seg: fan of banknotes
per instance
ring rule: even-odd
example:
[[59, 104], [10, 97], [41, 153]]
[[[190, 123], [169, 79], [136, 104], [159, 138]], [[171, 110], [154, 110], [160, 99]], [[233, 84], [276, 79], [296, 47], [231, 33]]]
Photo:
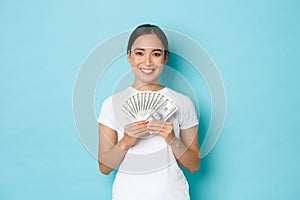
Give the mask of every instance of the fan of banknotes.
[[161, 120], [165, 121], [176, 112], [177, 108], [174, 101], [171, 99], [162, 94], [156, 92], [144, 91], [143, 92], [139, 92], [128, 98], [123, 105], [122, 111], [133, 121], [146, 120]]

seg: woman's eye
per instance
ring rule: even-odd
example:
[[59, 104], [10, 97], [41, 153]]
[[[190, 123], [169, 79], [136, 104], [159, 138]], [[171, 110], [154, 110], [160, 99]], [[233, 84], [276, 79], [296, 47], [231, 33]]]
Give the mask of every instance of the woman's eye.
[[143, 56], [143, 53], [141, 52], [135, 52], [135, 55], [139, 56]]
[[156, 57], [160, 57], [161, 55], [161, 53], [153, 53], [153, 56]]

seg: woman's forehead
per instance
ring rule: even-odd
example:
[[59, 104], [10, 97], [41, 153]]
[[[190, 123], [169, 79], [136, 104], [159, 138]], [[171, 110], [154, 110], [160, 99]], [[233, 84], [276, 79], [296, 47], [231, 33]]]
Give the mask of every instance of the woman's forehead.
[[131, 49], [133, 50], [138, 48], [143, 49], [164, 49], [163, 45], [160, 39], [154, 34], [146, 34], [148, 35], [143, 35], [137, 38], [134, 42]]

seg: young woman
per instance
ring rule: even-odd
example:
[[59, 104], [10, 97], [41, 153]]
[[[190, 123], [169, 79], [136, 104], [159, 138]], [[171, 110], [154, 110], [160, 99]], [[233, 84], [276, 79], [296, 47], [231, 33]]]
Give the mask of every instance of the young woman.
[[[127, 50], [127, 59], [130, 64], [135, 77], [134, 84], [123, 91], [111, 96], [104, 101], [98, 120], [99, 126], [99, 150], [98, 159], [100, 171], [105, 174], [109, 174], [113, 170], [119, 168], [114, 181], [112, 199], [117, 200], [185, 200], [190, 199], [189, 195], [188, 184], [184, 175], [178, 164], [179, 163], [193, 173], [199, 169], [200, 159], [200, 153], [198, 145], [198, 122], [196, 113], [190, 98], [159, 84], [159, 77], [169, 56], [167, 39], [164, 33], [159, 27], [148, 24], [144, 24], [136, 28], [132, 33], [129, 39]], [[148, 91], [161, 94], [173, 100], [178, 109], [167, 121], [159, 120], [142, 120], [133, 122], [122, 111], [122, 107], [125, 101], [131, 96], [142, 91]]]

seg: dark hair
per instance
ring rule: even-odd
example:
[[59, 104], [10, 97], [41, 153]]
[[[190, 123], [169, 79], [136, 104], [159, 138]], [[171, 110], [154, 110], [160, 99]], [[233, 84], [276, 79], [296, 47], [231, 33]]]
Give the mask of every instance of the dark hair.
[[165, 52], [169, 51], [168, 50], [168, 42], [167, 38], [165, 34], [158, 26], [149, 24], [145, 24], [138, 26], [131, 34], [128, 43], [127, 48], [127, 52], [130, 51], [133, 44], [136, 39], [140, 36], [148, 34], [154, 34], [159, 38], [163, 45]]

